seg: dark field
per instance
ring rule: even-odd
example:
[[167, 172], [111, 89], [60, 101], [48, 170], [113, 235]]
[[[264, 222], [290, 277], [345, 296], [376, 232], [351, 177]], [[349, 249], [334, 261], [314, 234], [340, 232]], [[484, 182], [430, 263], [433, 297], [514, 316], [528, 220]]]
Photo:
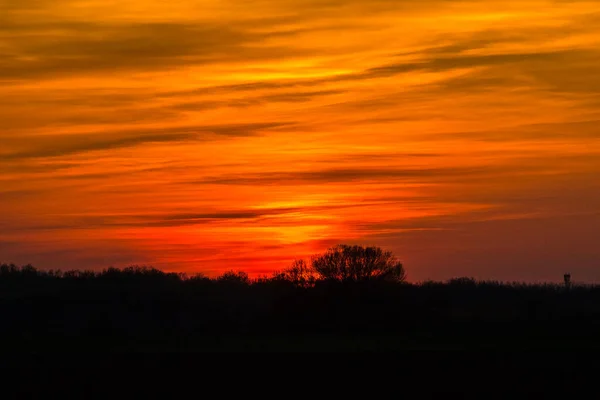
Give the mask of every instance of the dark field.
[[419, 284], [375, 282], [351, 283], [320, 281], [306, 287], [278, 278], [250, 281], [242, 274], [212, 279], [201, 277], [188, 278], [147, 268], [109, 269], [101, 273], [83, 272], [43, 272], [30, 267], [20, 268], [4, 265], [0, 273], [0, 346], [3, 353], [76, 352], [156, 352], [299, 351], [303, 352], [472, 350], [499, 351], [530, 350], [551, 351], [592, 350], [600, 348], [600, 288], [593, 286], [528, 285], [481, 282], [463, 278], [443, 283], [434, 282]]

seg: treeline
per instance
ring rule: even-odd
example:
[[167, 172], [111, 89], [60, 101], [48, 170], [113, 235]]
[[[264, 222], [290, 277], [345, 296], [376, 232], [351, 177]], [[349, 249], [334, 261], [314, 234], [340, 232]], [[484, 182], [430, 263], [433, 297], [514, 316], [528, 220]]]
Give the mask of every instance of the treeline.
[[[273, 281], [290, 283], [297, 286], [306, 287], [314, 286], [317, 281], [360, 282], [379, 282], [400, 283], [405, 281], [406, 276], [403, 265], [399, 262], [391, 252], [383, 250], [377, 247], [338, 245], [327, 250], [324, 254], [313, 257], [309, 266], [303, 259], [295, 260], [289, 268], [276, 272], [270, 277], [257, 278], [254, 282], [266, 282]], [[110, 281], [116, 279], [120, 281], [139, 280], [150, 282], [157, 280], [170, 281], [186, 281], [211, 280], [201, 273], [196, 274], [191, 277], [183, 273], [167, 273], [151, 267], [141, 266], [133, 266], [123, 269], [109, 268], [99, 272], [92, 271], [72, 270], [64, 272], [60, 270], [41, 271], [30, 265], [19, 267], [13, 264], [1, 264], [0, 269], [0, 279], [16, 281], [38, 279], [50, 279], [85, 280], [96, 279], [102, 281]], [[228, 271], [213, 280], [223, 283], [252, 284], [252, 282], [244, 271]]]
[[297, 261], [289, 268], [266, 277], [251, 280], [246, 273], [230, 271], [214, 278], [199, 275], [189, 276], [145, 267], [111, 268], [99, 272], [85, 271], [42, 271], [29, 266], [0, 265], [0, 347], [4, 350], [16, 349], [37, 351], [51, 349], [186, 351], [254, 349], [281, 350], [391, 349], [484, 347], [501, 348], [547, 346], [597, 348], [600, 331], [600, 288], [596, 286], [537, 285], [517, 283], [509, 284], [462, 278], [441, 282], [407, 283], [404, 268], [391, 254], [380, 249], [355, 246], [338, 246], [307, 262]]

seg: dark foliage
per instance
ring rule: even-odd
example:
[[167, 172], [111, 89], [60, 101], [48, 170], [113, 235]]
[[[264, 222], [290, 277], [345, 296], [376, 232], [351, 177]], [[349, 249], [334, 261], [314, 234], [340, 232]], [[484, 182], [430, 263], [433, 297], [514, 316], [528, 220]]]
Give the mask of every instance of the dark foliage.
[[286, 282], [299, 287], [313, 287], [317, 279], [317, 275], [312, 267], [308, 266], [304, 260], [295, 260], [289, 268], [275, 274], [271, 279], [275, 281]]
[[[345, 266], [353, 271], [327, 279], [302, 261], [296, 261], [290, 268], [267, 278], [251, 280], [246, 273], [231, 271], [211, 280], [201, 274], [194, 276], [164, 272], [152, 268], [135, 266], [123, 269], [110, 268], [100, 272], [82, 271], [42, 271], [29, 266], [0, 265], [0, 347], [2, 351], [37, 352], [41, 350], [156, 351], [278, 350], [389, 350], [474, 348], [479, 349], [550, 348], [557, 349], [600, 348], [600, 286], [535, 285], [478, 281], [468, 278], [459, 278], [446, 282], [405, 283], [395, 271], [392, 279], [381, 273], [358, 272], [351, 262]], [[387, 257], [377, 253], [363, 255], [364, 265], [379, 265], [377, 260], [385, 260], [385, 265], [398, 266]], [[382, 279], [364, 279], [364, 277], [386, 277]]]
[[319, 277], [326, 280], [332, 280], [344, 282], [354, 282], [377, 281], [400, 282], [404, 281], [406, 277], [404, 269], [401, 263], [397, 261], [391, 252], [383, 250], [377, 247], [349, 246], [347, 245], [340, 245], [331, 248], [324, 254], [313, 258], [312, 263], [312, 267]]

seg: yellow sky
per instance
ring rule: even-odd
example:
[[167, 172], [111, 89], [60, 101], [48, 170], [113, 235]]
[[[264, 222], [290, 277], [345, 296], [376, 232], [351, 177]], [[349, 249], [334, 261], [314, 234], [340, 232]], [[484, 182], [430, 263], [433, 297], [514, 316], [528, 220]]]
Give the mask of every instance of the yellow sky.
[[147, 263], [166, 270], [217, 274], [237, 268], [256, 276], [286, 267], [295, 257], [308, 257], [336, 243], [373, 244], [393, 251], [404, 263], [412, 281], [460, 276], [508, 280], [557, 280], [568, 270], [575, 280], [600, 281], [600, 73], [600, 7], [597, 1], [305, 0], [258, 1], [204, 0], [158, 1], [0, 0], [0, 262], [32, 263], [41, 268], [99, 268]]

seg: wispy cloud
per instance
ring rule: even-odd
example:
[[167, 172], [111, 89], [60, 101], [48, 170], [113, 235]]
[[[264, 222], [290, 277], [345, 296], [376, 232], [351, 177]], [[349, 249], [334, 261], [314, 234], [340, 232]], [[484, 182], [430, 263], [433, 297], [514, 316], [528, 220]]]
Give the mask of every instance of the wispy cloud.
[[285, 126], [287, 123], [250, 123], [248, 124], [230, 124], [180, 127], [159, 129], [142, 129], [120, 132], [75, 134], [63, 135], [44, 135], [4, 138], [5, 143], [11, 148], [28, 148], [24, 150], [3, 154], [4, 160], [63, 156], [92, 151], [109, 150], [131, 147], [143, 144], [211, 140], [220, 137], [234, 137], [255, 135], [264, 130]]
[[77, 74], [94, 74], [112, 71], [122, 72], [171, 68], [199, 64], [253, 60], [272, 60], [289, 54], [290, 50], [283, 47], [273, 46], [255, 46], [271, 38], [291, 33], [286, 31], [259, 33], [236, 29], [228, 24], [148, 23], [114, 24], [72, 22], [66, 23], [31, 24], [4, 24], [0, 31], [0, 35], [8, 44], [10, 50], [0, 61], [0, 76], [3, 80], [36, 79]]
[[340, 241], [377, 243], [406, 256], [413, 279], [461, 274], [459, 255], [468, 271], [486, 277], [474, 264], [493, 254], [486, 267], [495, 278], [506, 261], [514, 264], [511, 277], [530, 267], [527, 278], [546, 276], [541, 264], [557, 269], [568, 253], [556, 230], [569, 234], [569, 245], [583, 255], [574, 273], [593, 279], [593, 250], [588, 237], [598, 222], [593, 210], [600, 192], [595, 178], [600, 172], [600, 105], [598, 13], [591, 2], [550, 0], [498, 1], [287, 0], [276, 2], [253, 0], [241, 7], [234, 1], [159, 1], [7, 0], [0, 2], [0, 225], [0, 257], [17, 262], [79, 263], [83, 267], [104, 267], [111, 262], [151, 261], [158, 267], [216, 272], [233, 267], [262, 272], [280, 268], [294, 257], [308, 256]]

